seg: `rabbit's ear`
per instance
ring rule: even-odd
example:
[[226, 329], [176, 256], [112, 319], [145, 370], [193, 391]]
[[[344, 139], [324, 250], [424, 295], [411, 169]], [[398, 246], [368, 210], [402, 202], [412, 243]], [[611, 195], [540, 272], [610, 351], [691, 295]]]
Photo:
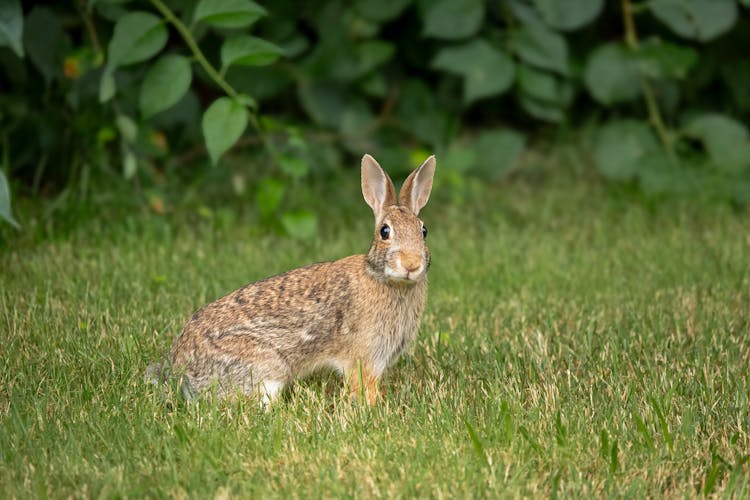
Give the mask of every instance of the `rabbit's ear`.
[[391, 180], [372, 156], [365, 154], [362, 159], [361, 164], [361, 178], [362, 190], [364, 198], [367, 203], [372, 209], [377, 219], [379, 219], [383, 209], [396, 203], [396, 195], [395, 188]]
[[417, 169], [409, 175], [402, 187], [399, 196], [399, 204], [408, 208], [417, 216], [428, 201], [432, 187], [436, 163], [434, 154], [426, 159], [424, 163]]

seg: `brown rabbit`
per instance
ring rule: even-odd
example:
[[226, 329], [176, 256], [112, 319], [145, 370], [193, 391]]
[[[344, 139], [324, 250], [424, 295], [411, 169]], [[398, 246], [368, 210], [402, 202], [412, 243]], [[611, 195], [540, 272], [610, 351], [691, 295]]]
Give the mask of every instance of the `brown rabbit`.
[[353, 395], [364, 394], [369, 405], [378, 397], [378, 382], [387, 366], [394, 363], [416, 336], [426, 301], [427, 279], [430, 257], [425, 241], [427, 230], [417, 215], [429, 199], [435, 168], [435, 157], [431, 156], [407, 178], [397, 199], [394, 184], [373, 157], [365, 155], [361, 161], [362, 192], [375, 217], [374, 237], [368, 254], [351, 256], [332, 262], [313, 264], [249, 284], [205, 306], [193, 315], [173, 344], [168, 362], [174, 372], [182, 375], [182, 391], [188, 398], [211, 389], [222, 398], [239, 392], [258, 397], [265, 406], [274, 399], [285, 385], [321, 367], [331, 367], [343, 375]]

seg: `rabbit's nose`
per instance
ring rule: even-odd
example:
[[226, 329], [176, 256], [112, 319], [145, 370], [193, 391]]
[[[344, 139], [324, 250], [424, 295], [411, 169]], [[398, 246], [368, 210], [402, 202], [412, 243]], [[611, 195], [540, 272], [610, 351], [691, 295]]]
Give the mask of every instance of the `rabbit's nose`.
[[421, 264], [421, 259], [418, 255], [408, 254], [401, 254], [401, 264], [406, 271], [410, 273], [416, 271], [420, 268]]

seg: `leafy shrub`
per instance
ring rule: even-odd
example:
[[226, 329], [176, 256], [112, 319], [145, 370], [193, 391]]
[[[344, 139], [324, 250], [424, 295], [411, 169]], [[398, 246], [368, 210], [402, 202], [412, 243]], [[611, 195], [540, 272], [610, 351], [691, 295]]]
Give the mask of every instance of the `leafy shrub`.
[[[91, 176], [130, 179], [160, 176], [180, 161], [180, 154], [204, 142], [208, 160], [215, 164], [237, 142], [261, 144], [274, 169], [254, 188], [259, 210], [268, 217], [278, 216], [290, 232], [315, 232], [311, 213], [283, 213], [286, 183], [304, 179], [313, 165], [340, 162], [340, 153], [375, 152], [385, 163], [410, 169], [410, 152], [437, 151], [447, 177], [457, 182], [467, 173], [497, 179], [512, 168], [530, 136], [538, 137], [551, 127], [601, 123], [591, 139], [592, 162], [606, 179], [633, 182], [652, 193], [712, 191], [740, 202], [750, 201], [750, 140], [744, 123], [750, 110], [750, 63], [743, 54], [750, 37], [747, 0], [653, 0], [645, 2], [590, 0], [501, 0], [423, 0], [268, 2], [265, 7], [249, 0], [89, 0], [76, 3], [38, 2], [23, 9], [19, 0], [7, 0], [0, 5], [0, 73], [4, 76], [0, 98], [0, 136], [4, 151], [0, 182], [0, 217], [13, 223], [7, 176], [31, 195], [71, 189], [85, 199]], [[310, 124], [326, 133], [309, 134]]]

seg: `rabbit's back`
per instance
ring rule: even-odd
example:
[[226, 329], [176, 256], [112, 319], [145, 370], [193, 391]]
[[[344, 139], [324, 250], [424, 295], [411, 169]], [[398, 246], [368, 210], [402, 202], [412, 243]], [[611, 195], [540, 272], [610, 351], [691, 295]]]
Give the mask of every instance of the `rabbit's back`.
[[171, 350], [172, 365], [192, 381], [193, 389], [200, 390], [213, 379], [223, 380], [230, 385], [253, 385], [253, 380], [282, 380], [286, 382], [321, 365], [328, 364], [340, 369], [336, 364], [337, 358], [346, 359], [353, 347], [353, 333], [357, 328], [358, 317], [351, 312], [353, 296], [352, 283], [363, 266], [364, 256], [352, 256], [340, 261], [314, 264], [249, 284], [205, 306], [194, 314], [175, 341]]

